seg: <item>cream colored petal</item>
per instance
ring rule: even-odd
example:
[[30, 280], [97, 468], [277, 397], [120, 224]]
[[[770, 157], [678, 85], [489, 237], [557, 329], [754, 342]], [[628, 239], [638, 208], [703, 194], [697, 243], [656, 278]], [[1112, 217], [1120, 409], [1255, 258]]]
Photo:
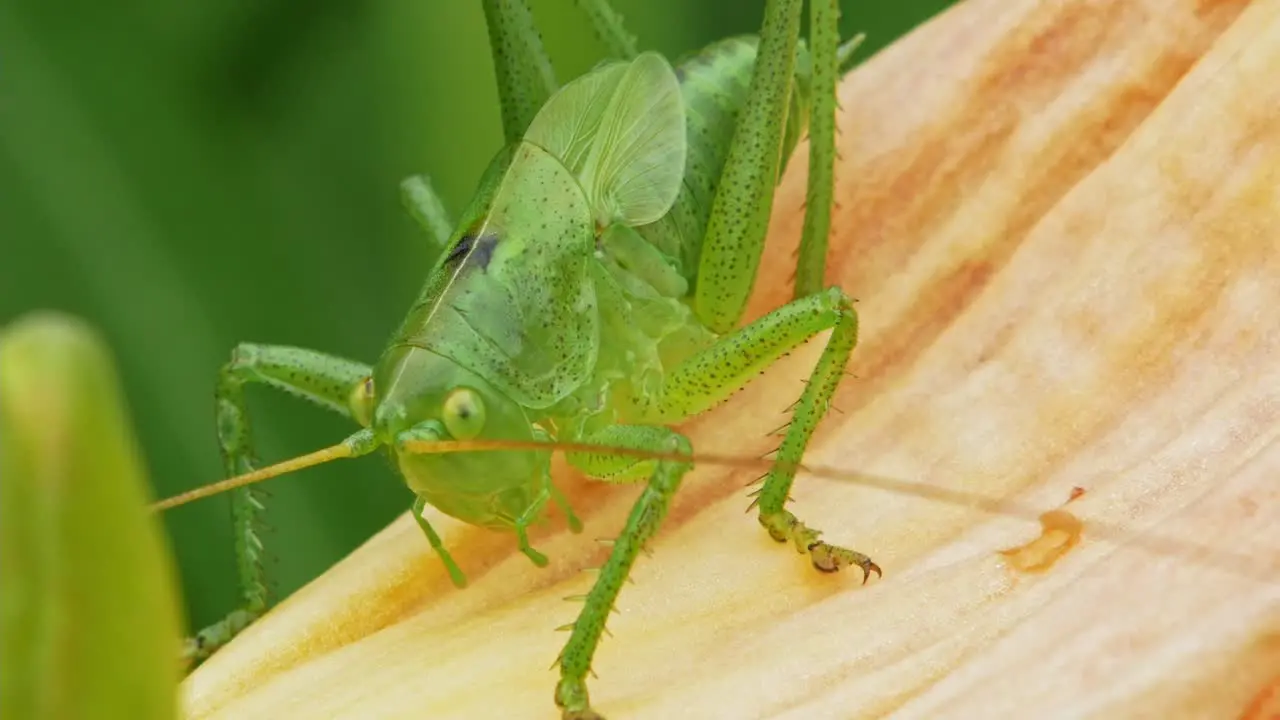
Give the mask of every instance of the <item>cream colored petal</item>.
[[[862, 340], [831, 415], [808, 459], [1069, 513], [1084, 524], [1079, 543], [1038, 573], [1016, 569], [1029, 557], [1001, 554], [1038, 537], [1036, 521], [803, 476], [793, 490], [796, 512], [838, 541], [868, 552], [885, 568], [884, 580], [816, 573], [792, 550], [771, 542], [745, 510], [744, 474], [703, 466], [690, 477], [648, 559], [639, 563], [596, 659], [592, 703], [614, 718], [1273, 717], [1280, 711], [1280, 116], [1280, 0], [1246, 2], [1175, 0], [968, 0], [857, 69], [842, 83], [841, 154], [830, 277], [859, 298]], [[553, 565], [540, 571], [515, 551], [513, 539], [439, 519], [438, 526], [473, 586], [455, 591], [408, 517], [403, 517], [197, 670], [185, 686], [191, 717], [553, 718], [554, 660], [577, 607], [559, 598], [583, 592], [608, 549], [590, 541], [616, 533], [637, 491], [573, 482], [572, 495], [588, 527], [579, 537], [556, 526], [534, 535]], [[761, 452], [821, 346], [795, 353], [723, 408], [687, 427], [703, 452]], [[786, 300], [789, 255], [799, 235], [806, 148], [800, 148], [783, 182], [752, 318]], [[1064, 506], [1074, 486], [1087, 492]]]

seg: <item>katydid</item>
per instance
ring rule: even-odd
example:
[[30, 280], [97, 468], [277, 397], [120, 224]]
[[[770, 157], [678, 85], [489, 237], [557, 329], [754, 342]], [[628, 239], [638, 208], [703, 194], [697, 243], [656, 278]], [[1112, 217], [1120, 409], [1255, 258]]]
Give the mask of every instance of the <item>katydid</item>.
[[[693, 448], [672, 426], [719, 404], [786, 353], [827, 330], [830, 336], [794, 409], [774, 465], [752, 503], [761, 526], [778, 542], [791, 543], [821, 572], [860, 567], [864, 580], [881, 569], [864, 553], [829, 544], [785, 507], [797, 464], [827, 408], [858, 338], [853, 301], [839, 287], [821, 287], [833, 186], [835, 82], [857, 42], [838, 43], [836, 1], [812, 0], [810, 44], [799, 41], [802, 0], [766, 0], [761, 35], [718, 41], [675, 67], [655, 52], [637, 53], [617, 14], [602, 0], [580, 2], [616, 58], [559, 88], [524, 0], [485, 0], [506, 138], [458, 223], [451, 220], [426, 178], [410, 178], [401, 187], [408, 207], [441, 251], [416, 301], [373, 366], [306, 349], [258, 344], [239, 345], [217, 380], [217, 430], [227, 475], [251, 474], [255, 467], [243, 390], [257, 382], [310, 400], [352, 419], [362, 427], [339, 445], [297, 465], [386, 451], [416, 497], [412, 513], [458, 587], [466, 577], [420, 512], [428, 504], [467, 523], [514, 532], [521, 552], [540, 567], [548, 562], [528, 541], [527, 530], [555, 502], [579, 525], [550, 475], [550, 450], [533, 448], [497, 453], [429, 453], [416, 448], [438, 441], [577, 442], [688, 456]], [[566, 457], [589, 476], [609, 482], [646, 484], [581, 610], [559, 659], [561, 679], [553, 694], [565, 717], [594, 717], [585, 681], [607, 617], [639, 551], [657, 531], [690, 463], [578, 450]], [[748, 325], [737, 327], [755, 278], [780, 168], [805, 132], [810, 136], [810, 185], [794, 300]], [[264, 612], [267, 601], [255, 524], [261, 505], [249, 488], [232, 496], [243, 607], [197, 635], [191, 654], [203, 658]]]

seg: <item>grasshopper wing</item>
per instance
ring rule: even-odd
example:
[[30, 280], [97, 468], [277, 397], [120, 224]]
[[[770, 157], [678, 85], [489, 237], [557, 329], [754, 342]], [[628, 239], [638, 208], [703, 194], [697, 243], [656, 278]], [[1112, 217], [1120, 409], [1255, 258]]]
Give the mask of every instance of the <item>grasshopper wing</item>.
[[662, 56], [651, 52], [642, 54], [629, 63], [610, 63], [572, 82], [551, 98], [531, 125], [525, 139], [539, 145], [560, 158], [581, 183], [589, 199], [593, 215], [600, 226], [618, 223], [637, 227], [660, 219], [676, 200], [684, 176], [686, 151], [685, 107], [674, 71]]
[[628, 62], [609, 62], [567, 84], [548, 100], [528, 128], [523, 140], [538, 145], [559, 159], [576, 178], [580, 176], [593, 142], [612, 97], [628, 68]]

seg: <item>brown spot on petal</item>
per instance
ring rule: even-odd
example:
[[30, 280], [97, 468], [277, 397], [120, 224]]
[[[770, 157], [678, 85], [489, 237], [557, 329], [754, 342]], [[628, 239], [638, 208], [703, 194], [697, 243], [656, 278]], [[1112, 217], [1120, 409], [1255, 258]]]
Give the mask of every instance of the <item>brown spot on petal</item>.
[[1063, 510], [1054, 510], [1040, 515], [1042, 530], [1040, 536], [1028, 543], [1015, 548], [1000, 551], [1001, 555], [1007, 558], [1011, 567], [1022, 572], [1039, 573], [1046, 571], [1079, 542], [1084, 524], [1070, 512]]

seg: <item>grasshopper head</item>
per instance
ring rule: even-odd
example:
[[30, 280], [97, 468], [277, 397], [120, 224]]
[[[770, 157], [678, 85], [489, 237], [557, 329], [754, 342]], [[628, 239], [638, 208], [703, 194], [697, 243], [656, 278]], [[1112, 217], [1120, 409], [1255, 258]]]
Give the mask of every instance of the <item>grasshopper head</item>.
[[[450, 359], [420, 347], [399, 344], [389, 349], [375, 368], [373, 387], [372, 428], [387, 446], [398, 448], [397, 440], [408, 438], [426, 440], [533, 440], [532, 426], [522, 407], [471, 370]], [[440, 454], [413, 454], [396, 450], [400, 466], [412, 491], [428, 496], [457, 495], [479, 500], [481, 496], [493, 496], [515, 487], [532, 486], [545, 470], [549, 453], [526, 450], [467, 452]]]

